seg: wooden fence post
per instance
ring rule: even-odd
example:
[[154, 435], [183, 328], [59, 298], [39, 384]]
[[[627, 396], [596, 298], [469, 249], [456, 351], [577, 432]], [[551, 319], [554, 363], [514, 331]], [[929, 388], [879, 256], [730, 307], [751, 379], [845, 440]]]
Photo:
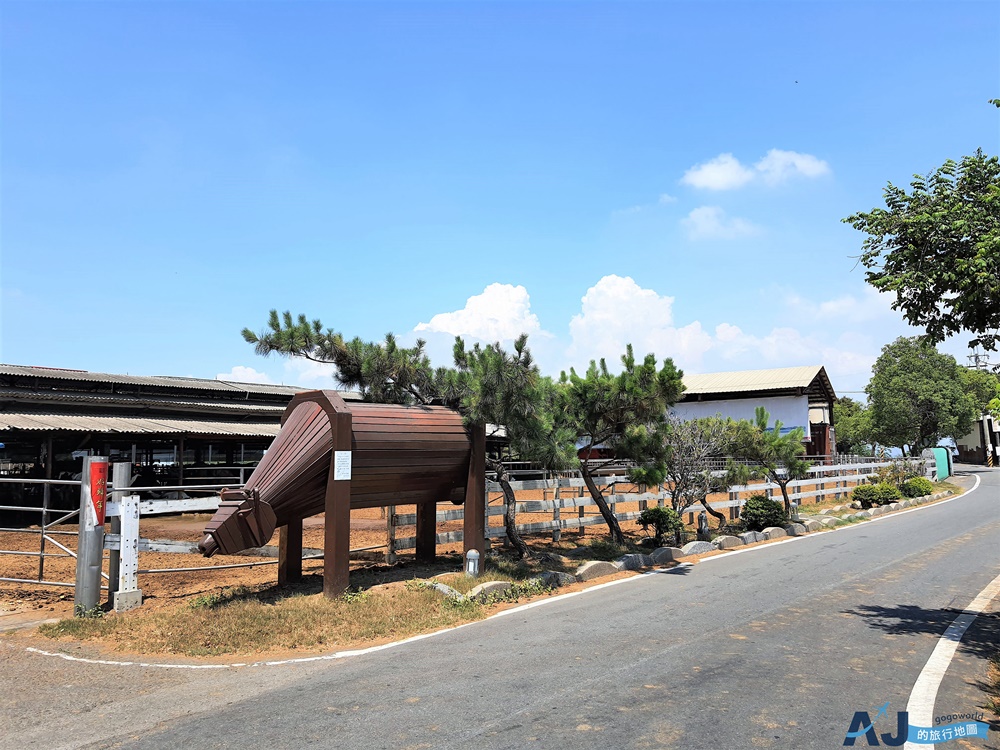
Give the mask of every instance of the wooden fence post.
[[386, 513], [387, 520], [386, 533], [387, 537], [386, 552], [386, 564], [392, 565], [396, 563], [397, 559], [395, 547], [396, 535], [396, 506], [386, 506]]

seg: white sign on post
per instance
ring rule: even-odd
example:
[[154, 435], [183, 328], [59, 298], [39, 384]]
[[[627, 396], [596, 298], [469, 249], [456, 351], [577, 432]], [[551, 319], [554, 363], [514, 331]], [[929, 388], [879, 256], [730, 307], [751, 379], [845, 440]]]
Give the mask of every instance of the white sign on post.
[[334, 481], [351, 480], [352, 464], [352, 451], [334, 451]]

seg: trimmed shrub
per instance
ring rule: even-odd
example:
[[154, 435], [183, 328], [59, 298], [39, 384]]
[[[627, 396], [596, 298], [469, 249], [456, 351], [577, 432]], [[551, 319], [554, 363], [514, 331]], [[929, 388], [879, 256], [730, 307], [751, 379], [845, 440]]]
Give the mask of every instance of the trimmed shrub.
[[636, 522], [646, 532], [651, 525], [654, 531], [654, 543], [658, 546], [662, 546], [665, 536], [670, 535], [676, 538], [683, 529], [683, 522], [680, 515], [672, 508], [661, 506], [652, 506], [641, 512]]
[[934, 490], [933, 483], [928, 479], [924, 477], [917, 477], [908, 480], [901, 485], [900, 489], [903, 495], [907, 498], [913, 498], [926, 496], [932, 494]]
[[875, 495], [874, 504], [879, 505], [888, 505], [902, 499], [903, 495], [898, 486], [891, 483], [885, 482], [874, 485]]
[[860, 503], [862, 509], [870, 509], [876, 502], [878, 495], [875, 485], [860, 485], [854, 488], [851, 493], [851, 499]]
[[788, 523], [788, 518], [782, 503], [771, 499], [762, 494], [754, 494], [746, 500], [740, 511], [740, 518], [747, 530], [752, 531], [759, 531], [772, 526], [782, 526]]

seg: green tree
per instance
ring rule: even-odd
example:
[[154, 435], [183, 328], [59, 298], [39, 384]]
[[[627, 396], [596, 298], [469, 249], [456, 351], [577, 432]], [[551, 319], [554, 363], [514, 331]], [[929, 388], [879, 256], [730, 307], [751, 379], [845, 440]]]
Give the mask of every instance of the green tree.
[[980, 344], [989, 351], [996, 348], [1000, 326], [1000, 161], [979, 151], [956, 162], [950, 160], [928, 176], [914, 176], [910, 193], [889, 183], [884, 192], [886, 208], [856, 213], [842, 220], [865, 234], [860, 261], [867, 269], [866, 280], [878, 290], [895, 293], [894, 309], [901, 310], [909, 323], [925, 328], [927, 343], [935, 344], [964, 329], [977, 335], [970, 345]]
[[865, 455], [871, 455], [872, 449], [871, 424], [869, 411], [865, 404], [846, 396], [838, 397], [834, 405], [834, 420], [837, 451], [844, 454]]
[[[580, 469], [589, 492], [607, 524], [613, 543], [624, 544], [624, 538], [619, 524], [594, 479], [594, 473], [614, 461], [631, 460], [637, 465], [629, 471], [630, 479], [641, 484], [657, 484], [664, 478], [664, 441], [663, 437], [667, 408], [678, 400], [683, 390], [682, 372], [667, 358], [659, 368], [654, 354], [647, 354], [641, 364], [636, 362], [632, 346], [628, 345], [622, 360], [623, 369], [618, 375], [610, 373], [604, 359], [592, 361], [585, 375], [581, 377], [573, 370], [561, 375], [557, 415], [561, 424], [570, 429], [580, 449]], [[611, 453], [612, 458], [599, 458], [599, 452]]]
[[764, 407], [758, 407], [755, 411], [755, 421], [750, 429], [742, 432], [735, 451], [737, 456], [747, 461], [752, 465], [755, 475], [763, 478], [779, 486], [782, 496], [786, 513], [791, 513], [791, 505], [787, 487], [791, 481], [806, 478], [811, 464], [804, 459], [805, 449], [803, 443], [804, 431], [801, 427], [797, 427], [782, 435], [782, 422], [776, 421], [773, 427], [769, 428], [770, 416]]
[[736, 447], [743, 442], [749, 423], [724, 419], [720, 416], [688, 420], [682, 420], [675, 416], [668, 415], [664, 433], [665, 453], [663, 461], [665, 477], [669, 483], [672, 509], [679, 513], [698, 502], [718, 521], [720, 528], [727, 522], [726, 516], [711, 507], [707, 499], [710, 494], [728, 491], [733, 485], [745, 482], [748, 478], [739, 466], [729, 459]]
[[304, 314], [295, 318], [287, 311], [280, 315], [272, 308], [266, 329], [258, 334], [245, 327], [241, 333], [245, 341], [254, 345], [257, 355], [268, 356], [273, 353], [288, 357], [300, 357], [316, 362], [334, 364], [337, 369], [335, 377], [339, 385], [359, 391], [364, 401], [397, 404], [429, 404], [436, 396], [435, 373], [424, 351], [425, 342], [419, 339], [413, 348], [399, 347], [393, 333], [386, 334], [384, 342], [368, 342], [356, 337], [348, 342], [340, 333], [323, 326], [319, 319], [309, 321]]
[[959, 366], [959, 373], [963, 387], [972, 398], [979, 414], [986, 414], [993, 413], [1000, 402], [1000, 379], [995, 373], [984, 370]]
[[917, 338], [901, 337], [884, 347], [873, 368], [873, 375], [866, 389], [869, 399], [873, 439], [881, 444], [900, 448], [905, 455], [919, 455], [924, 449], [935, 446], [942, 438], [964, 436], [970, 432], [973, 420], [978, 416], [975, 398], [964, 389], [959, 367], [952, 356], [938, 352], [934, 347], [924, 344]]
[[[464, 341], [457, 336], [453, 349], [455, 369], [439, 371], [437, 380], [441, 401], [461, 411], [467, 424], [484, 424], [496, 434], [505, 433], [510, 458], [537, 462], [549, 469], [568, 468], [576, 463], [573, 438], [568, 429], [555, 424], [553, 413], [554, 389], [550, 379], [541, 377], [527, 346], [527, 335], [523, 334], [515, 341], [513, 352], [508, 352], [498, 343], [466, 349]], [[502, 454], [486, 456], [487, 465], [495, 474], [504, 496], [506, 536], [519, 558], [528, 555], [530, 551], [516, 529], [516, 498]]]
[[[406, 405], [440, 403], [459, 410], [467, 424], [485, 425], [496, 433], [503, 431], [508, 439], [508, 449], [523, 460], [535, 460], [552, 469], [573, 465], [575, 455], [569, 430], [554, 423], [552, 407], [555, 398], [552, 380], [540, 376], [527, 345], [527, 335], [520, 336], [509, 353], [497, 343], [467, 349], [459, 336], [453, 348], [454, 368], [432, 368], [421, 339], [412, 348], [400, 347], [390, 332], [383, 342], [370, 342], [357, 338], [348, 340], [319, 321], [270, 310], [267, 328], [259, 334], [245, 328], [241, 335], [262, 356], [274, 354], [336, 365], [335, 380], [342, 386], [358, 390], [365, 401]], [[505, 499], [505, 525], [508, 538], [520, 558], [529, 550], [516, 531], [516, 499], [501, 455], [487, 455], [487, 464], [495, 472]]]

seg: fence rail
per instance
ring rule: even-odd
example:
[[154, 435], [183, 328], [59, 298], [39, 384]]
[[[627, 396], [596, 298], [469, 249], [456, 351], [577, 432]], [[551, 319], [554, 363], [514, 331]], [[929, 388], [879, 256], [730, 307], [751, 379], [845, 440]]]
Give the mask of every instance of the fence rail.
[[[510, 481], [512, 490], [553, 492], [552, 498], [517, 501], [518, 514], [552, 514], [551, 520], [518, 524], [520, 534], [552, 533], [556, 539], [561, 532], [604, 523], [579, 472], [558, 472], [545, 477]], [[0, 549], [0, 555], [31, 556], [39, 558], [37, 578], [0, 577], [0, 581], [72, 587], [72, 582], [45, 579], [45, 559], [76, 557], [76, 553], [55, 537], [77, 536], [78, 531], [55, 527], [78, 522], [80, 509], [60, 510], [50, 507], [51, 486], [82, 486], [81, 480], [55, 480], [0, 477], [0, 482], [43, 486], [41, 508], [29, 505], [1, 505], [0, 510], [40, 514], [40, 524], [33, 528], [0, 527], [0, 532], [32, 534], [39, 536], [39, 552]], [[807, 478], [788, 482], [790, 500], [796, 501], [846, 498], [852, 488], [893, 462], [853, 456], [851, 461], [813, 465]], [[127, 492], [136, 505], [136, 530], [139, 517], [169, 513], [210, 512], [218, 509], [219, 496], [141, 499], [134, 492], [216, 492], [225, 485], [216, 484], [133, 487], [109, 487], [112, 514]], [[666, 487], [657, 487], [655, 491], [616, 491], [636, 486], [623, 476], [607, 474], [594, 477], [596, 484], [609, 494], [604, 497], [620, 522], [635, 520], [646, 507], [670, 503], [670, 495]], [[386, 512], [386, 544], [353, 549], [355, 553], [385, 549], [389, 560], [395, 559], [396, 553], [416, 547], [416, 536], [396, 537], [397, 529], [416, 525], [416, 513], [397, 514], [392, 506]], [[736, 519], [748, 493], [774, 494], [780, 487], [772, 482], [730, 487], [727, 499], [710, 502], [712, 509], [727, 511], [730, 519]], [[140, 538], [135, 531], [135, 552], [197, 553], [196, 543]], [[118, 572], [114, 563], [121, 551], [121, 525], [114, 516], [110, 533], [105, 535], [103, 548], [111, 553], [111, 591], [115, 590]], [[217, 570], [232, 567], [246, 567], [277, 563], [276, 560], [189, 568], [133, 569], [133, 574]], [[490, 503], [502, 489], [496, 481], [487, 481], [486, 504], [487, 520], [504, 515], [504, 506]], [[437, 511], [436, 519], [440, 524], [464, 519], [464, 508]], [[462, 530], [437, 534], [438, 545], [463, 541]], [[487, 526], [488, 539], [504, 537], [503, 524]], [[701, 507], [698, 503], [681, 510], [691, 524]], [[522, 475], [536, 476], [539, 472], [529, 467], [513, 470]], [[271, 547], [249, 553], [268, 557], [277, 553]], [[320, 559], [322, 550], [305, 550], [308, 559]], [[923, 459], [924, 473], [933, 472], [934, 463]], [[618, 505], [638, 505], [639, 510], [617, 510]], [[560, 496], [563, 491], [574, 493], [567, 497]], [[118, 477], [127, 476], [127, 472], [117, 473]]]
[[[553, 513], [553, 520], [516, 525], [519, 534], [553, 533], [556, 539], [560, 532], [605, 523], [602, 515], [592, 512], [598, 508], [585, 488], [586, 484], [582, 476], [567, 476], [572, 472], [560, 472], [558, 476], [545, 479], [514, 480], [509, 483], [512, 491], [552, 491], [556, 496], [550, 500], [528, 500], [516, 502], [518, 514]], [[819, 502], [827, 498], [846, 499], [853, 488], [876, 474], [878, 470], [890, 466], [893, 462], [852, 455], [849, 462], [814, 465], [808, 469], [810, 477], [788, 482], [789, 498], [792, 502], [814, 499]], [[663, 487], [656, 492], [610, 492], [605, 498], [619, 522], [634, 520], [651, 504], [663, 505], [670, 501], [670, 493]], [[781, 489], [775, 482], [762, 483], [730, 487], [727, 499], [710, 502], [709, 506], [715, 510], [727, 511], [731, 520], [737, 519], [746, 495], [760, 493], [772, 496]], [[389, 554], [415, 548], [416, 536], [395, 537], [394, 531], [389, 531]], [[632, 485], [627, 478], [618, 476], [597, 476], [594, 483], [605, 490], [620, 485]], [[416, 521], [416, 514], [393, 514], [387, 519], [390, 528], [412, 526]], [[438, 511], [436, 519], [438, 523], [461, 520], [464, 516], [464, 509]], [[437, 534], [437, 544], [447, 544], [463, 541], [462, 531]], [[697, 502], [680, 510], [692, 525], [702, 505]], [[487, 526], [487, 538], [503, 538], [506, 532], [502, 526]], [[487, 519], [504, 515], [504, 507], [487, 505]], [[638, 503], [640, 510], [615, 512], [615, 505]], [[501, 493], [501, 485], [494, 481], [487, 481], [487, 495]], [[933, 464], [923, 459], [912, 459], [920, 464], [925, 475], [933, 470]], [[565, 489], [582, 491], [569, 497], [559, 497], [560, 491]], [[561, 511], [575, 509], [578, 515], [563, 519]], [[801, 489], [810, 486], [820, 488], [805, 491]]]

